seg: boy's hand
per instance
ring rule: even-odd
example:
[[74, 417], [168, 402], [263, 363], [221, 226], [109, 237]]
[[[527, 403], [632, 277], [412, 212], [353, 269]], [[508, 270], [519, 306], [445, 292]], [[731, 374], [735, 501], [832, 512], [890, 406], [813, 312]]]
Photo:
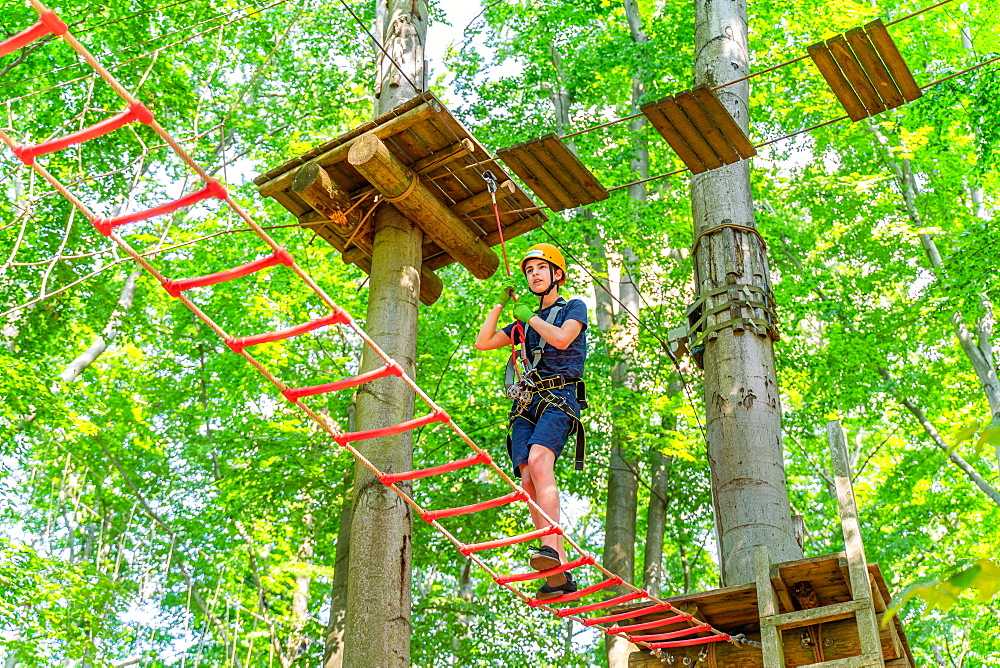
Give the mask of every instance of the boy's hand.
[[523, 322], [527, 323], [530, 318], [535, 315], [535, 311], [531, 307], [524, 303], [517, 303], [513, 309], [513, 314], [515, 318]]
[[514, 277], [501, 277], [496, 283], [495, 291], [493, 294], [494, 303], [502, 308], [506, 307], [517, 287], [517, 283]]

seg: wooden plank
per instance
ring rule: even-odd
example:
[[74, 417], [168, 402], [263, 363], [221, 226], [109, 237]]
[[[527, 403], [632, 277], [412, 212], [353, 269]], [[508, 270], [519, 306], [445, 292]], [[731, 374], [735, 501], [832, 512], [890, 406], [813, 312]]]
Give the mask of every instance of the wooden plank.
[[881, 657], [877, 655], [859, 655], [861, 656], [850, 657], [817, 663], [809, 663], [799, 668], [864, 668], [870, 666], [882, 666], [883, 664]]
[[714, 169], [722, 166], [723, 162], [700, 133], [694, 126], [677, 103], [673, 97], [667, 97], [657, 101], [657, 106], [671, 124], [708, 169]]
[[703, 162], [664, 115], [655, 102], [650, 102], [641, 106], [641, 110], [647, 119], [667, 142], [670, 147], [684, 163], [687, 168], [694, 174], [702, 173], [708, 169]]
[[588, 198], [582, 198], [581, 202], [588, 204], [608, 199], [610, 195], [607, 190], [586, 166], [582, 162], [577, 155], [566, 146], [556, 134], [548, 134], [541, 138], [542, 145], [555, 160], [560, 163], [571, 179], [575, 181], [586, 194]]
[[923, 93], [917, 84], [910, 69], [903, 58], [881, 19], [865, 24], [865, 29], [873, 45], [881, 57], [889, 72], [904, 98], [908, 103], [922, 97]]
[[441, 151], [436, 152], [431, 155], [416, 162], [410, 168], [419, 174], [427, 174], [449, 163], [471, 154], [475, 148], [469, 139], [461, 139], [460, 141]]
[[868, 117], [868, 113], [863, 103], [851, 86], [837, 64], [825, 43], [821, 42], [810, 46], [807, 50], [809, 55], [825, 80], [836, 96], [852, 121], [856, 122]]
[[778, 616], [779, 612], [778, 600], [771, 585], [770, 573], [771, 563], [766, 548], [758, 546], [755, 551], [755, 575], [758, 603], [763, 661], [766, 666], [785, 667], [783, 639], [780, 629], [776, 626], [766, 622]]
[[900, 106], [906, 102], [863, 28], [855, 28], [846, 32], [846, 39], [851, 48], [867, 74], [869, 79], [887, 108], [891, 109]]
[[828, 443], [830, 448], [834, 471], [842, 529], [845, 541], [851, 588], [855, 601], [863, 605], [857, 612], [858, 629], [863, 654], [870, 655], [878, 654], [879, 660], [876, 665], [882, 666], [882, 661], [878, 625], [872, 602], [872, 594], [853, 485], [846, 439], [839, 421], [831, 421], [826, 424]]
[[885, 111], [885, 106], [854, 53], [851, 49], [843, 35], [838, 35], [826, 41], [827, 45], [841, 70], [852, 86], [871, 116]]
[[561, 202], [562, 210], [574, 208], [578, 205], [578, 201], [569, 191], [563, 183], [559, 176], [560, 170], [554, 172], [541, 162], [532, 150], [535, 142], [525, 142], [514, 147], [513, 149], [522, 165], [531, 170], [549, 191]]
[[757, 150], [737, 122], [712, 92], [705, 86], [699, 86], [691, 91], [691, 93], [726, 138], [729, 143], [744, 160], [757, 155]]
[[771, 582], [782, 608], [778, 611], [790, 612], [796, 610], [796, 607], [792, 601], [791, 595], [781, 578], [775, 574], [775, 569], [771, 568]]
[[[489, 207], [492, 211], [492, 197], [490, 192], [486, 190], [456, 203], [449, 208], [458, 216], [462, 216], [482, 207]], [[509, 179], [498, 184], [498, 205], [505, 191], [510, 194], [514, 194], [516, 190], [516, 184]]]
[[870, 605], [869, 601], [848, 601], [843, 603], [822, 606], [807, 610], [802, 610], [765, 617], [762, 612], [761, 617], [761, 627], [772, 626], [781, 630], [786, 630], [853, 617], [857, 612]]
[[551, 185], [555, 181], [546, 171], [544, 175], [536, 173], [541, 168], [537, 163], [523, 148], [523, 143], [499, 150], [496, 154], [552, 211], [557, 212], [564, 210], [570, 206], [572, 202], [568, 194], [556, 183], [561, 192], [554, 192]]
[[543, 184], [520, 162], [515, 154], [508, 148], [497, 150], [497, 157], [502, 160], [509, 169], [524, 182], [527, 187], [549, 208], [554, 211], [561, 210], [561, 204], [555, 196], [544, 188]]
[[569, 208], [575, 208], [589, 204], [593, 201], [589, 194], [567, 170], [565, 162], [555, 155], [543, 144], [543, 140], [539, 139], [527, 143], [523, 148], [550, 174], [557, 180], [572, 200], [572, 204]]
[[[388, 120], [384, 123], [374, 128], [370, 131], [382, 140], [405, 130], [435, 113], [431, 106], [432, 102], [426, 102], [411, 110]], [[258, 192], [263, 196], [272, 196], [276, 192], [288, 188], [293, 178], [293, 167], [308, 160], [296, 159], [277, 169], [287, 168], [288, 169], [262, 183], [258, 183]], [[311, 156], [311, 160], [315, 160], [320, 166], [327, 167], [333, 164], [346, 160], [349, 150], [358, 137], [354, 137], [315, 156]], [[262, 179], [258, 177], [255, 182]]]
[[675, 97], [675, 101], [699, 133], [706, 141], [715, 153], [724, 164], [732, 164], [740, 160], [740, 156], [728, 142], [720, 129], [688, 90]]

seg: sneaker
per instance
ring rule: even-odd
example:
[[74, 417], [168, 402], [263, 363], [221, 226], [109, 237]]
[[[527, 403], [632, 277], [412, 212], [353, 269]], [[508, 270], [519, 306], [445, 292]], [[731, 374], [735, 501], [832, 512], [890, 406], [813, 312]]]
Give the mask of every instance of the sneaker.
[[566, 594], [572, 593], [577, 591], [577, 586], [571, 573], [567, 571], [565, 574], [565, 582], [559, 586], [551, 586], [548, 584], [543, 585], [538, 591], [535, 598], [538, 600], [548, 600]]
[[[561, 563], [559, 556], [555, 549], [549, 546], [543, 546], [539, 548], [536, 548], [529, 561], [530, 567], [537, 571], [543, 571], [558, 567]], [[566, 575], [561, 573], [547, 578], [546, 584], [555, 588], [562, 585], [566, 582]]]

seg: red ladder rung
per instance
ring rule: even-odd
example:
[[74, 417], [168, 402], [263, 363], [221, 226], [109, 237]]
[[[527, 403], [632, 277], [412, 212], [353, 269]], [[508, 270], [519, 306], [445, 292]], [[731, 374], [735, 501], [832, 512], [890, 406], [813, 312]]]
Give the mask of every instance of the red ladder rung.
[[59, 36], [65, 35], [69, 27], [51, 11], [46, 11], [41, 14], [39, 21], [29, 28], [0, 43], [0, 57], [3, 57], [50, 33]]
[[296, 403], [301, 397], [312, 396], [337, 391], [360, 385], [371, 381], [391, 375], [402, 377], [403, 369], [395, 362], [391, 362], [382, 367], [339, 381], [308, 387], [287, 389], [282, 391], [282, 395], [291, 402]]
[[226, 199], [228, 194], [225, 188], [217, 181], [213, 179], [207, 182], [206, 187], [171, 202], [143, 211], [111, 218], [104, 218], [96, 217], [91, 222], [98, 231], [105, 236], [109, 236], [112, 229], [131, 223], [170, 213], [179, 209], [190, 206], [210, 197], [215, 197], [219, 199]]
[[478, 503], [460, 507], [428, 511], [424, 511], [421, 516], [425, 521], [430, 522], [438, 519], [473, 513], [478, 511], [491, 509], [500, 506], [516, 501], [527, 501], [528, 497], [527, 493], [522, 491], [516, 491], [504, 496]]
[[68, 135], [33, 146], [17, 146], [12, 150], [25, 165], [32, 165], [36, 157], [59, 151], [73, 145], [86, 142], [114, 131], [128, 124], [138, 121], [148, 125], [153, 122], [153, 115], [141, 102], [130, 105], [129, 109], [90, 127]]
[[178, 297], [184, 291], [195, 288], [213, 285], [236, 279], [280, 264], [293, 267], [294, 261], [291, 255], [286, 249], [282, 248], [268, 256], [237, 267], [208, 275], [176, 281], [167, 280], [161, 285], [171, 296]]
[[418, 418], [386, 427], [357, 432], [340, 434], [333, 439], [342, 446], [350, 442], [371, 439], [395, 434], [421, 427], [436, 422], [450, 422], [450, 416], [444, 411], [437, 411]]
[[631, 611], [600, 617], [583, 620], [583, 624], [587, 626], [592, 626], [601, 623], [609, 623], [665, 610], [670, 610], [674, 608], [669, 604], [665, 603], [651, 606]]
[[645, 630], [659, 626], [667, 626], [688, 621], [696, 621], [693, 616], [687, 613], [682, 613], [676, 616], [664, 619], [630, 625], [620, 626], [613, 626], [606, 629], [607, 633], [629, 633], [633, 631]]
[[487, 464], [491, 462], [491, 458], [487, 453], [483, 452], [469, 457], [433, 467], [405, 472], [383, 474], [380, 481], [387, 486], [402, 481], [419, 479], [428, 477], [457, 470], [478, 464]]
[[227, 346], [236, 353], [242, 352], [245, 348], [265, 343], [273, 342], [294, 337], [322, 327], [337, 324], [346, 324], [350, 322], [350, 317], [344, 310], [340, 309], [336, 312], [309, 322], [281, 330], [251, 336], [236, 338], [226, 342]]
[[548, 570], [525, 573], [526, 574], [514, 574], [497, 576], [494, 580], [500, 585], [516, 582], [544, 579], [584, 565], [593, 565], [595, 561], [594, 557], [590, 555], [585, 555], [574, 560]]
[[581, 614], [622, 604], [641, 598], [649, 596], [645, 591], [633, 592], [608, 599], [604, 601], [577, 607], [560, 609], [554, 613], [560, 618], [575, 614]]
[[466, 557], [475, 552], [502, 547], [529, 541], [550, 535], [563, 535], [562, 528], [557, 525], [551, 525], [547, 527], [522, 534], [500, 539], [462, 546], [459, 551]]
[[672, 641], [657, 643], [652, 643], [648, 646], [653, 649], [659, 649], [677, 647], [693, 646], [716, 642], [729, 641], [733, 639], [727, 634], [722, 634], [724, 635], [676, 641]]
[[679, 638], [701, 632], [711, 632], [712, 628], [709, 624], [701, 623], [696, 626], [675, 631], [656, 634], [640, 635], [629, 636], [632, 642], [660, 641], [675, 638]]
[[555, 605], [579, 599], [612, 586], [623, 584], [623, 580], [619, 576], [614, 576], [604, 581], [578, 591], [543, 600], [531, 599], [526, 603], [531, 607], [535, 607], [551, 605]]

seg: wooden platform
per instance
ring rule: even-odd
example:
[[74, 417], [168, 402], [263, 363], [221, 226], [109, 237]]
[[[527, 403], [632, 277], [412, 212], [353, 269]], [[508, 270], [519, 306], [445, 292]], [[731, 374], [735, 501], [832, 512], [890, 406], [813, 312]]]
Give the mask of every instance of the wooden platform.
[[[426, 92], [384, 115], [291, 160], [253, 180], [261, 195], [274, 198], [305, 227], [313, 230], [342, 253], [345, 262], [352, 263], [370, 273], [374, 234], [369, 212], [378, 197], [384, 202], [391, 202], [424, 230], [421, 300], [431, 304], [441, 293], [441, 282], [432, 272], [458, 260], [441, 246], [457, 241], [472, 249], [462, 262], [481, 279], [494, 272], [499, 261], [488, 248], [500, 244], [485, 172], [492, 172], [499, 186], [497, 196], [505, 239], [510, 239], [542, 226], [548, 218], [538, 211], [510, 213], [537, 207], [530, 197], [510, 179], [506, 172], [433, 95]], [[391, 198], [359, 170], [367, 166], [353, 163], [348, 156], [362, 138], [371, 135], [381, 140], [395, 164], [401, 164], [406, 176], [413, 175]], [[412, 209], [417, 203], [433, 205], [435, 220], [445, 220], [431, 231], [427, 215], [415, 216]], [[373, 148], [367, 158], [378, 157]]]
[[858, 121], [919, 98], [922, 92], [882, 21], [877, 20], [809, 47], [808, 52], [814, 63], [845, 109], [852, 121]]
[[[846, 553], [838, 553], [814, 558], [782, 563], [771, 566], [771, 581], [778, 594], [781, 612], [789, 612], [848, 602], [852, 600]], [[743, 634], [753, 641], [760, 641], [760, 621], [755, 583], [663, 599], [730, 635]], [[791, 668], [856, 656], [862, 653], [855, 619], [847, 618], [784, 631], [785, 666]], [[764, 666], [761, 650], [755, 647], [738, 648], [728, 643], [714, 643], [700, 647], [676, 648], [668, 650], [677, 660], [676, 666], [684, 665], [684, 658], [696, 660], [701, 652], [713, 653], [717, 668], [760, 668]], [[888, 627], [880, 630], [882, 650], [886, 666], [892, 668], [915, 668], [914, 659], [898, 618], [894, 618]], [[878, 564], [867, 564], [876, 612], [880, 621], [891, 596]], [[629, 668], [650, 668], [662, 666], [662, 662], [645, 650], [631, 653]], [[673, 613], [657, 613], [636, 618], [628, 623], [651, 621], [668, 617]], [[679, 630], [680, 625], [665, 626], [642, 631], [649, 634]], [[619, 612], [644, 607], [640, 604], [622, 606], [613, 610]]]
[[560, 138], [554, 134], [550, 134], [528, 142], [524, 142], [499, 150], [496, 155], [554, 212], [583, 206], [608, 199], [609, 195], [607, 190]]

